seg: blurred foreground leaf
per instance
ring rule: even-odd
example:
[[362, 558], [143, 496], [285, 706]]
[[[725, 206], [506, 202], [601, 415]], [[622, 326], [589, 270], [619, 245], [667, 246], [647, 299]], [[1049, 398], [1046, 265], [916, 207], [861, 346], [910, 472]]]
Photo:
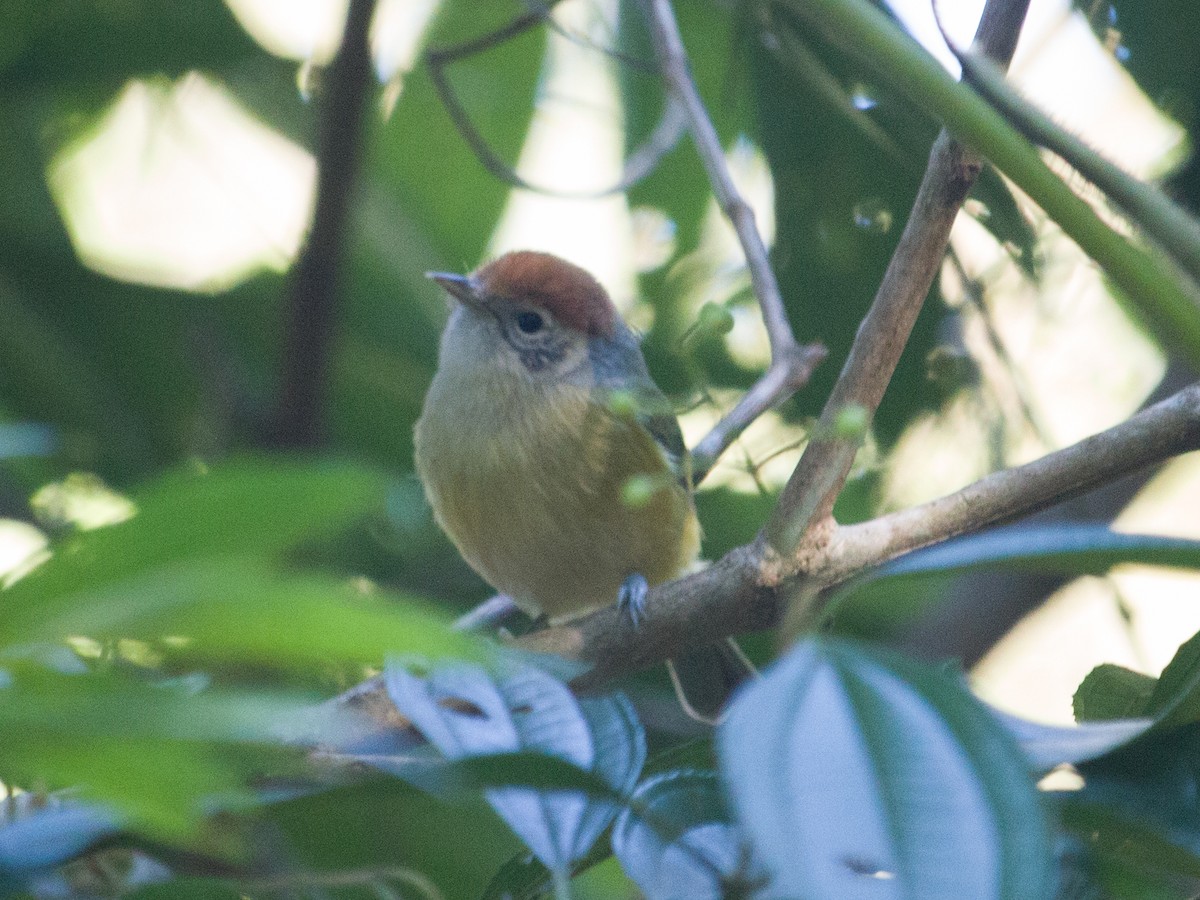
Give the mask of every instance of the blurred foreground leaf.
[[957, 678], [898, 656], [841, 641], [810, 639], [801, 642], [735, 698], [717, 736], [722, 775], [729, 787], [734, 808], [771, 879], [768, 891], [785, 897], [853, 896], [882, 881], [891, 896], [1037, 898], [1052, 894], [1052, 871], [1046, 820], [1025, 759], [1009, 736]]

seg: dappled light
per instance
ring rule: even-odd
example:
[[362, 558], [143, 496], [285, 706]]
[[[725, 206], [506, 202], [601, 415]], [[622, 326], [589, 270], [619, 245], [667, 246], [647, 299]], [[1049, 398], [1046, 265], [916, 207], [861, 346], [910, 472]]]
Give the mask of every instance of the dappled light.
[[261, 269], [283, 271], [294, 259], [306, 229], [313, 196], [315, 169], [311, 155], [245, 111], [228, 91], [195, 72], [170, 85], [155, 80], [129, 83], [90, 135], [64, 149], [49, 165], [48, 179], [80, 259], [97, 270], [126, 281], [198, 291], [223, 290]]
[[0, 693], [0, 900], [132, 896], [528, 898], [1150, 898], [1200, 897], [1200, 514], [1200, 162], [1194, 157], [1200, 18], [1128, 0], [758, 0], [213, 0], [46, 4], [17, 0], [0, 39]]

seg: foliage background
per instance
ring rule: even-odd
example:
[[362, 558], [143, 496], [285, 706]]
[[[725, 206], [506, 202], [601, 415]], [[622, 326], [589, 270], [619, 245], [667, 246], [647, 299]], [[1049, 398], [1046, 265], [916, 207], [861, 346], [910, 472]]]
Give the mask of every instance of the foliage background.
[[[203, 471], [265, 447], [276, 406], [289, 268], [303, 240], [324, 64], [338, 25], [337, 4], [295, 4], [279, 25], [254, 25], [252, 3], [96, 2], [7, 0], [0, 42], [0, 550], [9, 570], [48, 541], [61, 548], [92, 526], [123, 516], [122, 496], [173, 470]], [[366, 163], [354, 193], [319, 454], [365, 467], [386, 500], [366, 524], [334, 536], [303, 533], [304, 550], [278, 562], [283, 546], [247, 544], [285, 578], [298, 557], [339, 577], [362, 577], [390, 597], [420, 597], [457, 611], [488, 595], [433, 525], [411, 474], [411, 429], [433, 370], [445, 304], [423, 272], [470, 269], [487, 256], [520, 244], [559, 251], [596, 271], [640, 329], [652, 373], [677, 401], [692, 442], [766, 360], [739, 253], [718, 218], [694, 151], [683, 141], [628, 196], [578, 202], [514, 192], [479, 166], [436, 96], [416, 49], [457, 43], [502, 25], [526, 9], [521, 3], [446, 0], [438, 4], [383, 3], [376, 35], [380, 82], [362, 138]], [[814, 37], [796, 36], [783, 10], [767, 4], [684, 2], [677, 7], [699, 85], [773, 247], [775, 265], [799, 337], [824, 340], [832, 355], [807, 390], [751, 431], [698, 498], [710, 559], [754, 536], [795, 458], [807, 419], [819, 410], [887, 262], [936, 129], [933, 121]], [[1072, 245], [989, 173], [954, 242], [980, 301], [952, 271], [926, 309], [881, 411], [874, 443], [838, 507], [843, 521], [925, 498], [1123, 419], [1157, 388], [1186, 378], [1123, 313]], [[604, 48], [650, 56], [635, 11], [616, 4], [567, 0], [558, 12], [568, 37], [538, 29], [452, 68], [453, 82], [488, 143], [532, 181], [565, 191], [593, 191], [617, 180], [621, 155], [649, 131], [662, 106], [657, 79], [613, 60]], [[1169, 174], [1168, 190], [1193, 211], [1200, 200], [1200, 171], [1188, 151], [1200, 94], [1199, 23], [1184, 3], [1090, 5], [1076, 13], [1051, 2], [1035, 5], [1045, 43], [1013, 67], [1030, 91], [1078, 80], [1084, 93], [1059, 92], [1051, 109], [1143, 174]], [[1081, 675], [1106, 659], [1155, 673], [1200, 621], [1177, 597], [1196, 590], [1190, 576], [1135, 573], [1074, 583], [976, 671], [985, 695], [1060, 718]], [[372, 786], [297, 802], [279, 815], [279, 826], [309, 864], [375, 864], [394, 843], [436, 843], [460, 816], [392, 783], [405, 802], [390, 807]], [[1189, 498], [1200, 495], [1195, 459], [1182, 459], [1142, 495], [1122, 521], [1140, 530], [1200, 535]], [[478, 887], [517, 847], [488, 812], [480, 811], [476, 851], [444, 862], [462, 884]], [[345, 651], [315, 675], [288, 666], [290, 687], [329, 692], [356, 681], [367, 654]], [[186, 667], [154, 646], [115, 643], [95, 652], [146, 670], [179, 675]], [[1031, 607], [1061, 585], [1047, 578], [989, 579], [986, 589]], [[704, 302], [728, 305], [736, 324], [729, 336], [694, 329]], [[1070, 514], [1114, 519], [1134, 490], [1130, 488]], [[845, 630], [886, 636], [898, 626], [868, 611]], [[216, 667], [216, 681], [257, 689], [272, 679]], [[1074, 614], [1105, 622], [1061, 653]], [[315, 500], [288, 515], [341, 520]], [[225, 528], [228, 510], [213, 509], [195, 533]], [[274, 503], [251, 485], [230, 504]], [[963, 642], [956, 652], [972, 663], [988, 649]], [[663, 684], [650, 677], [643, 687], [652, 701]], [[161, 530], [182, 528], [167, 510]]]

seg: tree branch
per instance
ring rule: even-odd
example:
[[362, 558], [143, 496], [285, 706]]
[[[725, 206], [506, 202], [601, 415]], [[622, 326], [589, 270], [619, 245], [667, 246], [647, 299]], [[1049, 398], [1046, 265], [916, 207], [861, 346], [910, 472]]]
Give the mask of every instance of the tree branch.
[[[805, 541], [821, 541], [829, 528], [819, 526], [828, 519], [852, 465], [860, 443], [858, 436], [839, 436], [836, 422], [844, 410], [858, 406], [872, 419], [892, 377], [913, 326], [945, 256], [952, 227], [966, 197], [982, 169], [982, 157], [958, 143], [944, 128], [936, 140], [912, 211], [871, 306], [858, 331], [846, 363], [823, 410], [818, 431], [803, 453], [764, 531], [767, 545], [784, 560], [793, 557]], [[996, 61], [1007, 67], [1030, 0], [988, 0], [975, 39], [975, 46], [997, 54]]]
[[738, 191], [727, 166], [723, 147], [691, 74], [689, 60], [669, 0], [641, 0], [669, 97], [674, 97], [682, 107], [696, 147], [720, 207], [733, 226], [745, 255], [753, 289], [761, 310], [771, 349], [771, 364], [761, 378], [692, 451], [696, 483], [703, 479], [722, 452], [763, 412], [791, 396], [808, 381], [814, 368], [827, 354], [821, 345], [800, 346], [793, 333], [766, 247], [756, 227], [754, 213]]
[[809, 622], [820, 612], [819, 593], [869, 568], [909, 551], [1037, 511], [1184, 452], [1200, 449], [1200, 384], [1195, 384], [1117, 426], [1024, 466], [995, 473], [947, 497], [866, 523], [836, 528], [827, 544], [804, 560], [800, 572], [781, 572], [763, 540], [734, 550], [708, 569], [651, 590], [640, 627], [634, 628], [616, 608], [601, 610], [580, 620], [530, 634], [518, 642], [523, 649], [553, 653], [590, 664], [590, 670], [574, 682], [579, 688], [592, 689], [621, 674], [650, 666], [685, 650], [740, 633], [770, 628], [778, 624], [785, 603], [794, 596], [813, 598], [803, 615]]
[[[764, 531], [755, 542], [735, 549], [707, 569], [652, 589], [638, 628], [613, 606], [576, 621], [529, 634], [516, 643], [525, 650], [552, 653], [588, 664], [589, 670], [573, 682], [578, 689], [596, 689], [618, 675], [655, 665], [684, 651], [742, 633], [776, 626], [789, 600], [802, 596], [810, 600], [801, 610], [810, 622], [820, 611], [820, 592], [905, 552], [1032, 513], [1182, 453], [1200, 449], [1200, 384], [1194, 384], [1114, 427], [1026, 465], [993, 474], [949, 496], [865, 523], [840, 527], [825, 515], [825, 540], [802, 543], [800, 551], [782, 559]], [[891, 328], [910, 320], [929, 288], [944, 250], [944, 238], [977, 163], [942, 135], [934, 149], [911, 235], [902, 238], [885, 284], [842, 375], [843, 397], [864, 398], [876, 406], [891, 375], [872, 375], [869, 364], [897, 358], [908, 330]], [[363, 711], [386, 727], [396, 724], [396, 714], [378, 682], [357, 687], [338, 702]], [[813, 510], [842, 484], [846, 457], [827, 449], [824, 463], [812, 469], [826, 481], [800, 496], [814, 498]], [[985, 22], [1016, 22], [1013, 11], [1025, 9], [1025, 0], [988, 0], [1008, 10], [1005, 15], [985, 13]], [[980, 34], [976, 42], [985, 47], [1011, 47], [1013, 41]], [[667, 0], [643, 0], [661, 12]], [[709, 151], [720, 149], [710, 128]]]
[[319, 123], [317, 155], [318, 178], [312, 226], [306, 245], [292, 273], [286, 296], [286, 324], [279, 401], [273, 423], [272, 444], [285, 448], [312, 447], [320, 441], [321, 411], [337, 307], [336, 297], [349, 203], [360, 165], [362, 118], [373, 77], [368, 37], [376, 0], [351, 0], [344, 29], [342, 44], [331, 65]]
[[826, 574], [838, 581], [866, 567], [924, 546], [1028, 514], [1181, 453], [1200, 448], [1200, 383], [1190, 386], [1111, 429], [1029, 463], [990, 474], [962, 490], [933, 501], [855, 525], [841, 527], [827, 557]]

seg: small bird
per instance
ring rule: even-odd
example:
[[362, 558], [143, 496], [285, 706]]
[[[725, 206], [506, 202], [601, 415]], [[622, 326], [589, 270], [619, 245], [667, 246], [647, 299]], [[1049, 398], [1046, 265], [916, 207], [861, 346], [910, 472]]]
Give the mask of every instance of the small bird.
[[701, 532], [692, 497], [690, 462], [676, 418], [648, 371], [636, 336], [619, 315], [605, 289], [587, 271], [548, 253], [522, 251], [505, 254], [469, 275], [429, 273], [456, 301], [441, 341], [438, 367], [414, 433], [416, 467], [438, 522], [473, 569], [526, 613], [557, 624], [620, 601], [635, 621], [648, 587], [678, 576], [698, 558]]

